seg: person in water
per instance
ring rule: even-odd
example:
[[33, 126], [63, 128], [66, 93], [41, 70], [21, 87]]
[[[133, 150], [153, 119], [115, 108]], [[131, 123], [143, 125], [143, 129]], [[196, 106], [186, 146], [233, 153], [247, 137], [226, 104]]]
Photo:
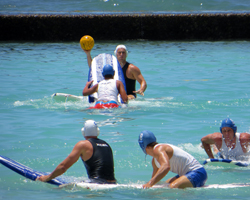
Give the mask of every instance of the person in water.
[[[124, 45], [118, 45], [115, 50], [114, 52], [117, 59], [120, 64], [121, 68], [122, 68], [125, 80], [127, 93], [129, 101], [130, 99], [134, 99], [136, 98], [136, 94], [140, 94], [140, 95], [144, 96], [144, 93], [147, 87], [147, 84], [139, 68], [132, 64], [126, 61], [127, 55], [128, 57], [128, 52], [126, 46]], [[92, 58], [90, 52], [92, 51], [90, 50], [82, 50], [86, 53], [87, 57], [88, 66], [91, 67]], [[136, 82], [137, 80], [140, 85], [140, 89], [138, 90], [136, 90]]]
[[93, 183], [106, 184], [115, 184], [116, 182], [114, 171], [114, 166], [113, 155], [112, 150], [109, 144], [103, 140], [99, 139], [98, 136], [100, 131], [95, 121], [91, 120], [87, 120], [84, 125], [82, 129], [82, 133], [85, 139], [78, 142], [74, 147], [72, 151], [66, 158], [66, 159], [59, 164], [52, 173], [38, 177], [37, 180], [45, 182], [49, 181], [61, 175], [67, 171], [80, 157], [84, 164], [89, 178], [89, 182]]
[[114, 108], [119, 107], [118, 98], [118, 94], [120, 94], [122, 99], [124, 103], [127, 103], [128, 99], [123, 83], [119, 80], [114, 80], [114, 75], [115, 71], [111, 65], [104, 65], [102, 74], [104, 78], [105, 79], [96, 84], [92, 87], [90, 87], [93, 81], [91, 81], [87, 82], [83, 90], [83, 96], [87, 96], [97, 92], [98, 96], [98, 98], [94, 107], [90, 107], [98, 109], [103, 108]]
[[222, 121], [220, 128], [220, 132], [217, 132], [203, 136], [201, 140], [203, 147], [209, 158], [215, 158], [211, 149], [211, 145], [215, 145], [215, 152], [218, 152], [219, 157], [226, 159], [242, 161], [248, 161], [250, 157], [249, 149], [250, 139], [250, 134], [248, 133], [238, 133], [237, 131], [237, 127], [232, 119], [228, 118], [227, 118]]
[[139, 144], [144, 153], [149, 155], [153, 157], [152, 162], [153, 172], [150, 181], [143, 185], [143, 188], [150, 188], [164, 178], [170, 171], [177, 174], [176, 176], [167, 180], [166, 183], [168, 183], [170, 188], [176, 188], [199, 187], [203, 187], [207, 179], [207, 175], [206, 171], [202, 165], [191, 155], [178, 147], [171, 144], [165, 143], [157, 143], [155, 135], [151, 131], [145, 130], [140, 133], [138, 141]]

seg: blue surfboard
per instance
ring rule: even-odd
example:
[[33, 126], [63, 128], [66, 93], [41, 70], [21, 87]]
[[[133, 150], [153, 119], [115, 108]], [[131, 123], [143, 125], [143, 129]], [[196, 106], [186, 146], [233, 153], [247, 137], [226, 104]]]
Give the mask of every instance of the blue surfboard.
[[211, 163], [216, 163], [220, 164], [218, 163], [223, 163], [237, 166], [242, 167], [248, 167], [249, 165], [249, 163], [240, 161], [236, 161], [228, 159], [217, 159], [213, 158], [215, 159], [206, 159], [203, 163], [203, 165]]
[[[91, 87], [96, 84], [103, 80], [104, 78], [102, 75], [102, 71], [104, 66], [107, 64], [111, 65], [115, 71], [114, 79], [116, 80], [120, 80], [123, 84], [126, 92], [126, 87], [124, 75], [121, 67], [116, 57], [110, 54], [103, 53], [93, 58], [90, 69], [89, 68], [88, 81], [92, 81], [93, 80]], [[93, 93], [95, 94], [89, 95], [89, 103], [91, 103], [95, 102], [98, 98], [97, 93]], [[118, 99], [120, 103], [124, 103], [120, 97], [118, 97]]]
[[[0, 155], [0, 163], [13, 171], [33, 181], [35, 181], [39, 176], [43, 175], [47, 175], [49, 173], [45, 173], [43, 172], [37, 171], [26, 166], [11, 159], [7, 157], [3, 156]], [[68, 184], [68, 182], [66, 182], [59, 178], [55, 178], [45, 183], [53, 184], [51, 185], [56, 185], [58, 186], [64, 184]]]

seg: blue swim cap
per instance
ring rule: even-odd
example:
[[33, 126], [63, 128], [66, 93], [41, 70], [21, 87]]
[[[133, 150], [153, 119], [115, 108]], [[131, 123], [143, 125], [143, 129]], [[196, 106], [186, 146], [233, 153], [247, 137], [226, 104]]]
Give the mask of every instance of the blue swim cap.
[[138, 142], [144, 153], [147, 154], [146, 151], [146, 149], [147, 145], [153, 142], [156, 142], [156, 138], [152, 132], [147, 130], [145, 130], [141, 132], [139, 136]]
[[227, 127], [229, 127], [233, 129], [234, 133], [238, 132], [237, 131], [237, 127], [234, 122], [234, 121], [229, 118], [227, 118], [222, 121], [220, 129], [220, 130], [222, 134], [222, 128]]
[[113, 77], [114, 73], [114, 70], [112, 66], [107, 64], [107, 65], [104, 66], [103, 69], [102, 73], [103, 77], [107, 75], [112, 75]]

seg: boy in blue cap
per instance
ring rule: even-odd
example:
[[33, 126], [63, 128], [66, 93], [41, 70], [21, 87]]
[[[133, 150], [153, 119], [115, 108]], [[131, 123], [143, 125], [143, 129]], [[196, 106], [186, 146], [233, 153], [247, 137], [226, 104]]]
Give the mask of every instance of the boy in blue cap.
[[124, 103], [127, 103], [128, 99], [123, 83], [119, 80], [115, 80], [114, 78], [114, 74], [115, 72], [112, 66], [107, 64], [103, 68], [102, 74], [104, 78], [105, 79], [101, 81], [97, 84], [92, 87], [90, 87], [93, 81], [88, 81], [83, 90], [83, 96], [87, 96], [97, 92], [98, 96], [98, 98], [96, 102], [94, 107], [90, 107], [94, 109], [110, 108], [114, 108], [119, 107], [118, 100], [118, 94], [120, 94], [122, 99]]
[[147, 154], [153, 157], [152, 162], [153, 171], [151, 179], [149, 182], [143, 185], [143, 188], [148, 188], [153, 186], [167, 175], [169, 171], [177, 174], [178, 175], [165, 181], [170, 184], [169, 185], [170, 188], [176, 188], [199, 187], [203, 187], [207, 179], [207, 174], [204, 168], [193, 156], [176, 146], [170, 144], [164, 143], [157, 143], [154, 135], [151, 131], [145, 130], [140, 133], [138, 141], [140, 146], [145, 154]]
[[250, 134], [246, 133], [238, 133], [237, 131], [237, 127], [231, 118], [227, 118], [222, 121], [220, 129], [220, 132], [216, 132], [205, 136], [201, 139], [202, 144], [209, 158], [214, 158], [213, 152], [211, 150], [211, 146], [209, 145], [215, 145], [215, 146], [219, 152], [220, 156], [221, 157], [225, 159], [235, 160], [240, 161], [245, 161], [249, 160], [250, 156], [249, 150], [248, 150], [250, 142]]

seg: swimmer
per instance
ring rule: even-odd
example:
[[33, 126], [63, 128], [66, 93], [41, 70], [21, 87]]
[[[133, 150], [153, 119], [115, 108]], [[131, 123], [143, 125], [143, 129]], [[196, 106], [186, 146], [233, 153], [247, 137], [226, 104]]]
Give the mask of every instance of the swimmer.
[[110, 184], [115, 184], [116, 182], [114, 172], [114, 168], [113, 155], [112, 150], [109, 144], [102, 140], [98, 138], [99, 133], [99, 129], [95, 121], [91, 120], [87, 120], [84, 125], [82, 129], [82, 133], [85, 139], [78, 142], [74, 147], [71, 153], [67, 157], [67, 158], [58, 165], [53, 172], [48, 175], [43, 175], [37, 178], [38, 181], [46, 182], [51, 180], [61, 175], [67, 171], [79, 158], [81, 158], [85, 166], [89, 178], [91, 183]]
[[[129, 101], [130, 99], [134, 99], [137, 97], [136, 94], [140, 94], [140, 95], [144, 96], [144, 93], [147, 87], [147, 84], [139, 68], [132, 64], [127, 62], [126, 59], [128, 55], [128, 53], [127, 49], [125, 45], [118, 45], [115, 50], [114, 52], [117, 59], [120, 64], [121, 68], [122, 68], [125, 80], [127, 93]], [[90, 50], [85, 50], [83, 49], [87, 56], [87, 60], [89, 68], [91, 67], [92, 58], [90, 52], [92, 51]], [[138, 90], [136, 90], [136, 82], [137, 80], [140, 85], [140, 89]]]
[[205, 151], [207, 154], [209, 158], [214, 158], [214, 154], [211, 150], [211, 145], [215, 145], [217, 149], [216, 151], [218, 152], [220, 157], [224, 159], [236, 160], [241, 161], [248, 161], [250, 157], [249, 149], [250, 139], [250, 134], [248, 133], [238, 133], [237, 131], [237, 127], [233, 121], [232, 119], [227, 118], [222, 121], [220, 129], [220, 132], [216, 132], [202, 137], [201, 141]]
[[156, 138], [152, 132], [145, 130], [140, 133], [138, 141], [140, 146], [145, 154], [152, 156], [152, 164], [153, 170], [152, 177], [149, 182], [143, 185], [143, 188], [150, 188], [164, 178], [168, 173], [170, 171], [177, 174], [176, 176], [167, 180], [166, 183], [168, 183], [170, 188], [178, 188], [183, 189], [189, 187], [203, 187], [207, 179], [207, 175], [206, 171], [202, 165], [191, 155], [178, 147], [167, 143], [157, 143]]

